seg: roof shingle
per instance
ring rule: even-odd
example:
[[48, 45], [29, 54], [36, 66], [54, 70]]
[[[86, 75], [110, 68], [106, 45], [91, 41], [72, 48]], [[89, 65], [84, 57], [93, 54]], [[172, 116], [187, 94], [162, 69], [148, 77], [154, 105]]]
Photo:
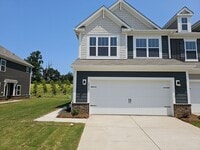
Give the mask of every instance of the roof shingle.
[[16, 63], [22, 64], [22, 65], [30, 67], [34, 67], [33, 66], [24, 60], [17, 56], [13, 53], [8, 50], [0, 45], [0, 57], [1, 57], [7, 60], [12, 61]]

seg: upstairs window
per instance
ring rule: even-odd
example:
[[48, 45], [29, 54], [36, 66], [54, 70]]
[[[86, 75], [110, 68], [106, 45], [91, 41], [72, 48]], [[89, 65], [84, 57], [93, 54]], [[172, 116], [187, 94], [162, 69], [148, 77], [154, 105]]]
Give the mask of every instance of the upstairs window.
[[5, 72], [6, 72], [6, 60], [2, 59], [0, 61], [0, 71]]
[[26, 67], [26, 73], [29, 73], [30, 72], [30, 68], [28, 67]]
[[188, 31], [188, 19], [186, 18], [181, 18], [181, 22], [182, 26], [181, 24], [182, 28], [182, 31]]
[[90, 37], [89, 42], [89, 56], [97, 56], [101, 57], [112, 56], [117, 56], [117, 37]]
[[185, 48], [186, 60], [197, 60], [198, 59], [197, 56], [197, 50], [196, 41], [185, 41]]
[[160, 52], [159, 43], [159, 39], [157, 38], [137, 38], [136, 41], [136, 52], [135, 56], [138, 57], [146, 57], [155, 58], [160, 57], [159, 50]]

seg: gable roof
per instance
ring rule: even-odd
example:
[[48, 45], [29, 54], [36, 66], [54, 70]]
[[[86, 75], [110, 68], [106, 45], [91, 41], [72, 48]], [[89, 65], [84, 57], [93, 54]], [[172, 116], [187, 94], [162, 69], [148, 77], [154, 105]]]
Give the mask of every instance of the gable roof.
[[184, 7], [175, 14], [175, 15], [162, 27], [166, 29], [169, 28], [172, 24], [176, 23], [178, 15], [179, 16], [183, 16], [181, 15], [188, 16], [192, 16], [194, 14], [190, 9], [185, 6], [186, 7]]
[[132, 6], [124, 0], [118, 0], [117, 2], [112, 5], [111, 5], [109, 9], [112, 11], [114, 10], [117, 5], [123, 4], [133, 16], [136, 15], [140, 18], [138, 19], [141, 19], [143, 22], [144, 23], [151, 26], [152, 27], [156, 29], [160, 29], [158, 30], [162, 29], [155, 23], [148, 18], [139, 11]]
[[96, 19], [101, 13], [102, 13], [109, 16], [112, 20], [113, 21], [117, 24], [121, 26], [123, 26], [127, 28], [129, 28], [131, 27], [120, 19], [108, 9], [104, 6], [103, 6], [100, 8], [87, 18], [77, 26], [76, 25], [75, 31], [79, 30], [81, 28], [86, 26]]
[[192, 25], [192, 31], [196, 32], [200, 32], [200, 20], [198, 21]]
[[32, 67], [33, 67], [33, 66], [24, 60], [17, 56], [13, 53], [8, 50], [0, 45], [0, 57], [2, 57], [4, 59], [17, 63], [25, 66]]

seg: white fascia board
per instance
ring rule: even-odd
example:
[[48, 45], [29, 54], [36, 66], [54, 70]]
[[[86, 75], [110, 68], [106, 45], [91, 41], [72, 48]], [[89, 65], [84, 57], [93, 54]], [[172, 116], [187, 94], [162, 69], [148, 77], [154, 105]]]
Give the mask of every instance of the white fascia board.
[[124, 7], [125, 5], [127, 11], [130, 12], [134, 17], [134, 14], [136, 14], [138, 19], [140, 20], [140, 19], [144, 20], [142, 22], [148, 26], [148, 24], [152, 26], [150, 27], [153, 27], [159, 30], [161, 30], [161, 28], [148, 18], [145, 16], [140, 12], [136, 9], [126, 2], [122, 0], [120, 0], [117, 2], [109, 8], [109, 10], [114, 11], [116, 6], [120, 3], [124, 4]]
[[106, 65], [96, 65], [90, 66], [86, 65], [88, 66], [72, 66], [78, 71], [162, 71], [160, 72], [165, 71], [185, 71], [189, 70], [193, 67], [194, 67], [193, 65], [189, 66], [181, 65], [166, 65], [168, 66], [160, 65], [129, 65], [123, 65], [119, 66], [111, 65], [110, 66]]
[[177, 31], [177, 29], [170, 29], [156, 30], [136, 30], [132, 28], [130, 29], [122, 29], [122, 33], [133, 34], [168, 34], [166, 35], [171, 34], [178, 32]]
[[189, 74], [200, 74], [200, 68], [193, 68], [189, 70]]
[[170, 38], [181, 38], [179, 37], [184, 38], [200, 38], [200, 33], [198, 32], [189, 32], [185, 33], [174, 33], [170, 35]]
[[[194, 13], [194, 12], [190, 10], [190, 9], [185, 6], [186, 7], [184, 7], [176, 14], [179, 15], [193, 15]], [[184, 11], [186, 11], [190, 13], [188, 14], [180, 14]]]
[[150, 25], [150, 26], [155, 28], [159, 30], [160, 30], [162, 29], [147, 17], [140, 12], [132, 6], [126, 2], [124, 1], [119, 1], [119, 2], [115, 4], [109, 8], [110, 10], [114, 11], [115, 6], [119, 3], [121, 3], [125, 6], [127, 11], [129, 12], [134, 16], [135, 14], [138, 15], [134, 17], [137, 17], [140, 21], [141, 19], [141, 23], [142, 22], [148, 26]]
[[110, 19], [112, 18], [112, 22], [113, 21], [119, 25], [122, 25], [128, 27], [126, 28], [130, 28], [126, 23], [121, 20], [111, 12], [104, 6], [102, 6], [102, 7], [89, 17], [76, 27], [75, 30], [76, 31], [80, 30], [79, 28], [83, 26], [86, 26], [91, 23], [97, 18], [103, 14], [101, 14], [103, 11], [106, 16], [107, 14]]

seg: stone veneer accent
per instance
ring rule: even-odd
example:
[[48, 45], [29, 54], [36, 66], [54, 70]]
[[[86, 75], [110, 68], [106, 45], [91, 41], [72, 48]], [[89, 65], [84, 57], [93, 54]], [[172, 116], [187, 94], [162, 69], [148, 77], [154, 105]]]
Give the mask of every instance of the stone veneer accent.
[[88, 118], [89, 116], [89, 103], [72, 103], [72, 112], [74, 110], [78, 111], [78, 115], [75, 117], [77, 117], [80, 118], [78, 117], [83, 118]]
[[191, 115], [191, 104], [174, 104], [174, 116], [177, 118], [185, 118]]

